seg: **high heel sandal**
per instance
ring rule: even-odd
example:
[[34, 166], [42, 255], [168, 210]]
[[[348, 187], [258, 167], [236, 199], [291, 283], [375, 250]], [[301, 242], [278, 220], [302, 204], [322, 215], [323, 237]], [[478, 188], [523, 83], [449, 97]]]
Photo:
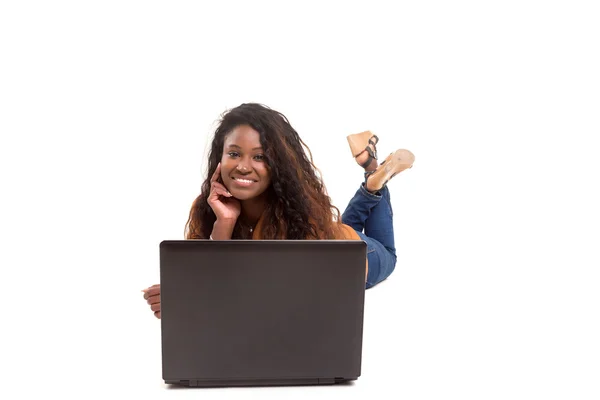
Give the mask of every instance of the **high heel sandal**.
[[400, 149], [392, 153], [379, 165], [375, 171], [365, 172], [365, 188], [371, 192], [376, 192], [385, 186], [387, 182], [399, 173], [407, 169], [412, 168], [415, 158], [414, 154], [408, 150]]
[[[347, 139], [354, 159], [365, 151], [368, 153], [368, 159], [364, 163], [360, 164], [362, 168], [367, 168], [373, 160], [377, 160], [377, 154], [376, 145], [380, 139], [369, 131], [365, 131], [360, 133], [354, 134], [347, 136]], [[372, 144], [373, 148], [370, 148]]]

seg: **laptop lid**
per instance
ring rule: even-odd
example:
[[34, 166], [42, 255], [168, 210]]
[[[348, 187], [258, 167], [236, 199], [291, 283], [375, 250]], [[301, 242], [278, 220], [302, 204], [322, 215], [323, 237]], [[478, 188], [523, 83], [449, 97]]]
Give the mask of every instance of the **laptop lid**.
[[162, 367], [165, 382], [198, 386], [264, 384], [328, 383], [359, 378], [361, 366], [365, 279], [366, 242], [361, 241], [271, 241], [239, 240], [233, 241], [181, 240], [177, 241], [163, 241], [160, 245]]

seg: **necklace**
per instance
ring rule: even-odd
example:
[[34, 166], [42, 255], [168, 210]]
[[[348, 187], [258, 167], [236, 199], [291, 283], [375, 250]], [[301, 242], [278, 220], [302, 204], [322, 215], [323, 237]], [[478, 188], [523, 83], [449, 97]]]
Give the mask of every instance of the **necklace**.
[[255, 226], [254, 226], [246, 221], [245, 220], [241, 220], [243, 221], [240, 221], [242, 231], [247, 229], [250, 234], [252, 234], [254, 230]]

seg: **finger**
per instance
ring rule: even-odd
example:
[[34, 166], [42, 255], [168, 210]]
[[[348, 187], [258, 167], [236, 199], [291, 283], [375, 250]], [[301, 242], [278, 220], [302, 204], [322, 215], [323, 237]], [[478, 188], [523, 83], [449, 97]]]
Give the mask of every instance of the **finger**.
[[158, 303], [160, 303], [160, 295], [153, 295], [155, 296], [151, 296], [147, 299], [147, 303], [150, 305]]
[[227, 191], [219, 188], [215, 188], [213, 189], [215, 194], [226, 197], [232, 197], [231, 193], [230, 193]]
[[211, 183], [216, 182], [218, 178], [220, 175], [220, 163], [219, 163], [216, 168], [215, 171], [212, 176], [210, 181]]
[[157, 304], [153, 304], [150, 306], [152, 311], [155, 312], [159, 311], [161, 310], [160, 303], [155, 303]]
[[154, 313], [155, 317], [158, 317], [156, 318], [161, 319], [161, 312], [159, 311]]
[[151, 289], [155, 288], [159, 288], [160, 286], [160, 284], [155, 284], [147, 288], [143, 289], [142, 288], [142, 292], [146, 293], [147, 292]]
[[212, 184], [213, 190], [215, 190], [219, 189], [219, 190], [223, 191], [229, 195], [231, 195], [231, 194], [227, 188], [222, 183], [216, 182]]
[[211, 187], [211, 190], [207, 199], [210, 205], [211, 204], [218, 200], [220, 195], [218, 191], [215, 187]]
[[211, 204], [216, 202], [220, 200], [221, 197], [229, 198], [232, 197], [231, 193], [224, 191], [220, 189], [213, 188], [207, 200]]
[[226, 191], [228, 193], [230, 193], [228, 189], [223, 184], [219, 182], [215, 182], [214, 184], [213, 182], [213, 187], [219, 189]]
[[160, 286], [156, 286], [156, 287], [149, 288], [145, 293], [144, 291], [144, 299], [148, 299], [149, 297], [154, 296], [158, 294], [160, 294]]

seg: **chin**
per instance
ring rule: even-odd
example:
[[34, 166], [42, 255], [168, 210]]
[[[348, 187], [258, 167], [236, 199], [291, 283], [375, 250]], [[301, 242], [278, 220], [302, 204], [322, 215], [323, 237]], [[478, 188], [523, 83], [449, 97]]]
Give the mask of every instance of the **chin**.
[[234, 199], [235, 198], [242, 201], [249, 200], [257, 199], [265, 194], [264, 192], [257, 193], [256, 191], [248, 192], [249, 191], [238, 190], [234, 189], [234, 190], [229, 192], [233, 195]]
[[230, 191], [230, 192], [234, 198], [236, 198], [238, 200], [248, 200], [257, 197], [254, 193], [250, 193], [237, 190], [232, 190], [234, 191]]

